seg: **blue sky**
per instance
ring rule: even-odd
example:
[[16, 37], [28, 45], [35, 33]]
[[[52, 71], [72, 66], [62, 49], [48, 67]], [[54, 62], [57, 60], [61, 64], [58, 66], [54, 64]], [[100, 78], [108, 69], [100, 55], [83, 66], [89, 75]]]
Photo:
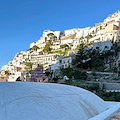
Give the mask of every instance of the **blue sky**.
[[120, 1], [118, 0], [59, 0], [61, 1], [53, 0], [0, 0], [0, 68], [4, 65], [8, 63], [8, 61], [12, 61], [16, 53], [20, 52], [21, 51], [26, 51], [29, 47], [30, 43], [31, 43], [38, 40], [41, 36], [44, 30], [59, 30], [64, 32], [64, 30], [75, 28], [84, 28], [89, 26], [93, 26], [97, 23], [102, 22], [108, 15], [113, 13], [120, 9]]

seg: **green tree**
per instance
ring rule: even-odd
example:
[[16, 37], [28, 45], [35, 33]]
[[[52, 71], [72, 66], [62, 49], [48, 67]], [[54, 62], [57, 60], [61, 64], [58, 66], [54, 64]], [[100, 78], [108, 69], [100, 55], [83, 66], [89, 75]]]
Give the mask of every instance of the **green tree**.
[[90, 33], [90, 36], [89, 34], [84, 38], [87, 38], [87, 40], [91, 39], [93, 37]]
[[52, 33], [50, 33], [46, 35], [50, 38], [51, 41], [55, 41], [56, 40], [56, 36]]
[[65, 75], [69, 78], [73, 78], [72, 77], [74, 73], [72, 68], [68, 67], [69, 68], [64, 68], [66, 69], [62, 68], [61, 71], [61, 73], [64, 77]]
[[48, 45], [46, 45], [43, 50], [44, 53], [49, 53], [51, 50], [50, 46]]
[[81, 79], [81, 71], [77, 70], [75, 70], [74, 74], [74, 78], [77, 79]]
[[104, 53], [103, 53], [98, 50], [93, 49], [95, 50], [85, 50], [86, 46], [85, 44], [81, 44], [79, 47], [78, 53], [76, 55], [74, 60], [73, 61], [74, 68], [75, 67], [82, 69], [91, 69], [92, 70], [93, 69], [98, 71], [102, 71], [104, 68]]
[[51, 71], [45, 71], [45, 75], [50, 79], [52, 78], [53, 72]]
[[54, 36], [54, 34], [52, 33], [50, 33], [46, 35], [49, 36], [47, 37]]
[[25, 71], [29, 74], [31, 74], [32, 68], [33, 63], [29, 62], [28, 62], [24, 65], [26, 65]]
[[68, 68], [61, 69], [61, 73], [63, 76], [67, 75], [66, 76], [71, 79], [73, 77], [76, 79], [80, 79], [84, 80], [87, 79], [87, 73], [83, 71], [75, 70], [72, 68], [68, 67]]
[[95, 33], [93, 29], [92, 34], [94, 34]]
[[52, 40], [49, 40], [48, 42], [48, 46], [49, 44], [50, 46], [54, 44], [53, 43]]
[[36, 46], [34, 46], [31, 48], [26, 51], [36, 51], [41, 48], [39, 48], [39, 47], [35, 45]]
[[50, 75], [50, 71], [45, 71], [45, 75], [48, 77]]
[[63, 34], [62, 30], [60, 33], [60, 36], [64, 35]]
[[104, 70], [104, 54], [102, 53], [98, 50], [93, 50], [91, 53], [91, 66], [90, 64], [91, 69], [93, 69], [99, 71]]
[[67, 44], [63, 44], [59, 46], [61, 47], [59, 48], [65, 48], [69, 46]]
[[82, 60], [85, 60], [89, 58], [89, 54], [88, 56], [87, 51], [84, 50], [85, 46], [86, 48], [85, 44], [81, 43], [83, 44], [80, 44], [79, 49], [76, 55], [74, 60], [73, 61], [73, 65], [76, 67], [81, 68], [85, 68], [83, 67], [87, 64], [82, 62], [84, 61]]

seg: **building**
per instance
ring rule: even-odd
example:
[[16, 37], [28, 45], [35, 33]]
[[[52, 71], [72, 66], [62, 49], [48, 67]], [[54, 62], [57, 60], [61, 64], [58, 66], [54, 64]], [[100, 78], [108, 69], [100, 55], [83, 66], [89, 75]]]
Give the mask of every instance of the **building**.
[[61, 37], [61, 44], [69, 44], [73, 43], [73, 39], [75, 39], [76, 35], [75, 33], [74, 35], [64, 36]]
[[38, 64], [37, 68], [36, 69], [31, 71], [31, 82], [48, 82], [48, 78], [45, 78], [43, 74], [43, 67]]
[[107, 33], [108, 32], [112, 32], [119, 29], [120, 28], [116, 25], [114, 24], [110, 24], [106, 26], [103, 32], [103, 34]]
[[116, 42], [120, 42], [120, 28], [117, 33]]
[[42, 64], [44, 67], [44, 69], [47, 69], [49, 66], [50, 65], [55, 63], [56, 61], [56, 54], [49, 54], [45, 55], [32, 55], [30, 61], [33, 63], [38, 64]]
[[45, 38], [49, 39], [48, 35], [49, 33], [53, 33], [56, 37], [58, 39], [60, 39], [61, 31], [56, 31], [44, 30], [42, 37], [47, 37]]
[[70, 56], [66, 56], [68, 57], [63, 57], [59, 58], [59, 60], [60, 68], [64, 68], [71, 67], [72, 61], [72, 57]]
[[53, 73], [52, 77], [54, 78], [57, 77], [57, 76], [60, 72], [60, 65], [59, 61], [60, 63], [59, 59], [59, 57], [56, 63], [51, 65], [50, 68]]
[[0, 82], [8, 82], [8, 76], [6, 74], [4, 77], [0, 75]]
[[66, 30], [64, 32], [64, 36], [70, 36], [75, 34], [81, 30], [82, 29], [76, 28], [72, 29]]
[[101, 51], [106, 50], [110, 50], [112, 45], [111, 41], [107, 41], [103, 42], [99, 42], [93, 43], [93, 49], [99, 49]]
[[41, 37], [38, 41], [34, 42], [33, 41], [30, 45], [30, 49], [31, 48], [34, 46], [38, 46], [40, 49], [42, 45], [43, 47], [45, 43], [46, 43], [47, 39], [46, 37]]
[[120, 11], [119, 10], [113, 14], [109, 15], [104, 21], [105, 22], [109, 22], [107, 21], [114, 20], [119, 21], [120, 19]]
[[81, 41], [83, 40], [77, 39], [76, 38], [73, 42], [72, 46], [71, 47], [72, 49], [76, 49], [76, 46], [77, 48], [80, 44], [81, 43], [85, 43]]

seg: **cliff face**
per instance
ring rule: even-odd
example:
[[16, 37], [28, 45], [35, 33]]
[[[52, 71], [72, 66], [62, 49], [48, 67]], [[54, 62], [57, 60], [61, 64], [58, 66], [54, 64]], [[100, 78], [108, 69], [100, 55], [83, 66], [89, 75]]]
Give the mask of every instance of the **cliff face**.
[[[115, 42], [117, 41], [118, 43], [120, 40], [120, 29], [119, 31], [120, 23], [120, 11], [118, 11], [115, 13], [110, 15], [101, 23], [95, 24], [95, 26], [93, 27], [89, 27], [81, 29], [82, 28], [76, 28], [64, 31], [63, 36], [61, 31], [55, 31], [45, 30], [43, 33], [42, 37], [37, 41], [30, 44], [30, 49], [26, 51], [21, 51], [20, 53], [16, 54], [15, 58], [6, 65], [2, 67], [2, 71], [9, 71], [9, 72], [12, 77], [12, 79], [17, 79], [15, 78], [19, 76], [15, 74], [19, 71], [17, 71], [18, 66], [20, 68], [19, 72], [25, 71], [25, 64], [28, 62], [32, 62], [33, 64], [33, 69], [36, 68], [37, 64], [39, 64], [43, 65], [45, 69], [49, 68], [49, 66], [56, 63], [57, 61], [57, 57], [65, 54], [69, 56], [70, 55], [65, 53], [68, 52], [69, 54], [72, 50], [72, 53], [75, 53], [76, 48], [82, 43], [87, 43], [91, 44], [91, 47], [93, 47], [93, 42], [98, 48], [97, 44], [98, 45], [97, 43], [109, 41], [114, 43]], [[45, 54], [44, 55], [43, 50], [46, 46], [46, 45], [50, 47], [51, 51], [49, 53]], [[60, 46], [66, 44], [67, 44], [68, 48], [67, 49], [68, 50], [63, 52], [63, 50]], [[4, 76], [9, 77], [5, 74], [1, 76], [3, 77]], [[67, 48], [63, 49], [65, 50]]]

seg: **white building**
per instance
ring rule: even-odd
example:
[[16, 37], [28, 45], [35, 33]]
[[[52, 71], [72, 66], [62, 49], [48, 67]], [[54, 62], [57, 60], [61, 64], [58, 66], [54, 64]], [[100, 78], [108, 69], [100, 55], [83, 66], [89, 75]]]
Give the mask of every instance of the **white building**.
[[86, 36], [91, 34], [92, 35], [96, 34], [96, 27], [88, 27], [86, 28], [80, 29], [76, 34], [76, 38], [79, 38], [84, 37], [82, 38], [86, 37]]
[[4, 71], [8, 69], [8, 65], [3, 65], [5, 66], [2, 66], [1, 70], [5, 70]]
[[16, 80], [15, 75], [11, 74], [13, 75], [9, 75], [8, 82], [16, 82]]
[[75, 49], [79, 44], [80, 46], [81, 40], [80, 39], [75, 39], [73, 42], [72, 47], [70, 48]]
[[17, 78], [22, 76], [22, 72], [15, 72], [15, 79], [17, 79]]
[[112, 40], [114, 36], [114, 34], [112, 33], [107, 33], [103, 35], [103, 40], [105, 41], [109, 41], [107, 40], [111, 41], [112, 41]]
[[59, 61], [58, 60], [55, 64], [51, 65], [51, 69], [54, 73], [56, 69], [59, 69], [60, 63], [59, 65]]
[[60, 48], [60, 45], [52, 45], [51, 48], [55, 50]]
[[76, 33], [76, 38], [80, 38], [84, 36], [84, 30], [83, 29], [79, 29], [81, 30]]
[[88, 28], [84, 28], [84, 36], [82, 37], [86, 37], [88, 34], [89, 36], [89, 34], [91, 27], [86, 27]]
[[63, 68], [71, 67], [72, 61], [72, 57], [70, 56], [66, 57], [62, 57], [59, 59], [60, 67]]
[[96, 34], [96, 27], [91, 27], [89, 30], [89, 36], [91, 34], [92, 35]]
[[103, 42], [99, 42], [93, 43], [93, 49], [99, 49], [101, 51], [106, 50], [110, 50], [112, 45], [111, 41], [107, 41]]
[[43, 35], [41, 36], [48, 38], [48, 36], [46, 36], [50, 33], [53, 33], [57, 38], [58, 40], [60, 37], [61, 31], [56, 31], [44, 30]]
[[81, 30], [79, 28], [75, 28], [73, 29], [65, 30], [64, 32], [64, 36], [68, 36], [73, 35], [79, 32]]
[[101, 37], [100, 35], [94, 37], [90, 39], [89, 40], [89, 44], [91, 42], [100, 41]]
[[72, 44], [76, 36], [76, 34], [72, 35], [66, 36], [61, 37], [61, 44]]

